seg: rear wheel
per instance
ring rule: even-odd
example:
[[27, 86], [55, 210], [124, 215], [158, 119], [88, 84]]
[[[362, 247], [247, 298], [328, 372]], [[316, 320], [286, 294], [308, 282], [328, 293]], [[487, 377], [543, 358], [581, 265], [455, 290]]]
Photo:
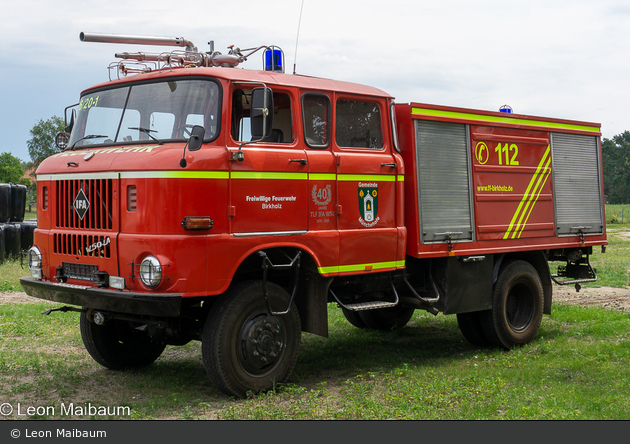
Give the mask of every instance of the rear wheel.
[[[209, 314], [202, 335], [202, 352], [204, 364], [209, 378], [217, 387], [227, 394], [244, 398], [249, 390], [255, 393], [273, 388], [275, 384], [285, 381], [290, 375], [297, 360], [300, 342], [301, 328], [299, 315], [294, 303], [286, 315], [269, 315], [263, 294], [261, 281], [247, 281], [239, 284], [218, 299]], [[284, 311], [288, 307], [290, 298], [287, 292], [279, 286], [272, 283], [267, 283], [267, 292], [273, 310]]]
[[414, 308], [404, 307], [400, 305], [393, 307], [362, 311], [358, 312], [359, 316], [367, 328], [382, 330], [390, 330], [394, 328], [400, 328], [405, 326], [411, 318], [415, 310]]
[[345, 318], [347, 319], [350, 324], [357, 328], [363, 329], [367, 327], [366, 325], [361, 318], [358, 311], [353, 311], [342, 307], [342, 312]]
[[164, 332], [160, 330], [153, 331], [153, 336], [149, 335], [149, 329], [137, 329], [143, 324], [114, 319], [107, 322], [103, 325], [98, 325], [90, 320], [85, 312], [82, 312], [80, 318], [80, 332], [86, 349], [95, 361], [107, 368], [115, 370], [141, 368], [151, 364], [160, 356], [166, 345]]
[[542, 320], [543, 308], [543, 290], [540, 278], [534, 267], [526, 261], [517, 260], [508, 264], [500, 274], [494, 289], [492, 309], [481, 313], [481, 317], [484, 334], [491, 344], [508, 349], [531, 342], [537, 334]]

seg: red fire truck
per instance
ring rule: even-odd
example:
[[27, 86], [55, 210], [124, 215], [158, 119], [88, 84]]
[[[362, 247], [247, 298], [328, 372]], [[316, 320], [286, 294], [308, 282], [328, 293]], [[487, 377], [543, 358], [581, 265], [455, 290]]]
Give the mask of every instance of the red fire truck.
[[[37, 170], [38, 224], [28, 256], [30, 276], [20, 279], [25, 291], [32, 296], [69, 305], [48, 311], [80, 311], [80, 330], [87, 351], [99, 364], [115, 370], [150, 365], [168, 345], [182, 345], [200, 339], [208, 378], [225, 393], [238, 396], [263, 390], [287, 379], [296, 362], [302, 331], [327, 337], [327, 304], [338, 304], [349, 322], [358, 328], [385, 329], [405, 326], [417, 308], [436, 314], [456, 314], [462, 334], [473, 344], [507, 349], [532, 342], [552, 302], [552, 283], [578, 285], [598, 278], [588, 259], [597, 245], [604, 253], [606, 242], [599, 124], [415, 103], [395, 104], [392, 96], [373, 87], [284, 73], [282, 51], [275, 46], [256, 49], [200, 52], [186, 39], [81, 33], [82, 41], [181, 46], [165, 53], [117, 53], [119, 61], [110, 65], [110, 80], [82, 91], [79, 103], [66, 109], [68, 129], [57, 137], [62, 152], [46, 159]], [[259, 49], [263, 56], [262, 71], [236, 68]]]

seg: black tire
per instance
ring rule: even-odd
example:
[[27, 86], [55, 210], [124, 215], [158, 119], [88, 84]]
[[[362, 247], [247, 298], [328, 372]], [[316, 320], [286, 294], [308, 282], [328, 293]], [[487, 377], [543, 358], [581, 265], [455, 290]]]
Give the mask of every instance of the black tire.
[[472, 344], [477, 346], [484, 347], [489, 346], [490, 344], [483, 331], [481, 317], [481, 312], [457, 313], [457, 319], [460, 330], [465, 338]]
[[86, 313], [82, 312], [80, 318], [80, 332], [86, 349], [95, 361], [105, 367], [114, 370], [118, 370], [142, 368], [151, 364], [161, 355], [166, 345], [164, 332], [157, 332], [152, 338], [147, 332], [136, 329], [141, 324], [128, 321], [116, 320], [111, 320], [102, 325], [98, 325], [89, 320]]
[[357, 328], [362, 329], [367, 328], [366, 324], [361, 318], [358, 311], [352, 311], [341, 307], [343, 315], [348, 321], [352, 325]]
[[[209, 379], [224, 393], [243, 398], [250, 391], [255, 393], [271, 389], [278, 383], [286, 381], [290, 375], [296, 363], [300, 345], [301, 331], [300, 317], [294, 303], [286, 315], [271, 316], [267, 312], [267, 308], [263, 294], [261, 281], [248, 281], [239, 284], [218, 299], [209, 314], [202, 335], [202, 352], [204, 365]], [[267, 283], [267, 291], [273, 310], [285, 311], [289, 304], [290, 298], [287, 292], [279, 286], [272, 283]]]
[[401, 328], [405, 326], [411, 318], [415, 310], [414, 308], [398, 305], [394, 307], [362, 311], [358, 312], [361, 319], [366, 326], [368, 328], [387, 331], [396, 328]]
[[543, 308], [543, 290], [541, 280], [535, 268], [527, 262], [521, 260], [517, 260], [506, 265], [500, 274], [494, 288], [492, 309], [481, 313], [481, 317], [484, 335], [492, 345], [509, 349], [531, 342], [537, 334], [542, 320]]

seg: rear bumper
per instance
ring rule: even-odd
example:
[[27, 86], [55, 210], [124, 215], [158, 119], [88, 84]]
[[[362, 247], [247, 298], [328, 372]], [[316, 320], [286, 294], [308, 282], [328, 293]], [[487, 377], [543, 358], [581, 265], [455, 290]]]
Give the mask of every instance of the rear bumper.
[[180, 313], [182, 298], [180, 294], [157, 294], [135, 293], [112, 290], [104, 290], [86, 286], [38, 281], [30, 277], [22, 277], [19, 282], [29, 296], [56, 302], [118, 313], [167, 317], [177, 317]]

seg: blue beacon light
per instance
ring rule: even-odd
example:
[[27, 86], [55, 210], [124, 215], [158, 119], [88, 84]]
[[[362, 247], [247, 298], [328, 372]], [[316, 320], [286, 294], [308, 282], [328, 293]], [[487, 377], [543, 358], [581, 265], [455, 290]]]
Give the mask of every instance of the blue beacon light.
[[284, 73], [284, 55], [283, 51], [279, 48], [272, 46], [265, 50], [263, 54], [264, 66], [265, 71], [275, 72], [279, 72]]

